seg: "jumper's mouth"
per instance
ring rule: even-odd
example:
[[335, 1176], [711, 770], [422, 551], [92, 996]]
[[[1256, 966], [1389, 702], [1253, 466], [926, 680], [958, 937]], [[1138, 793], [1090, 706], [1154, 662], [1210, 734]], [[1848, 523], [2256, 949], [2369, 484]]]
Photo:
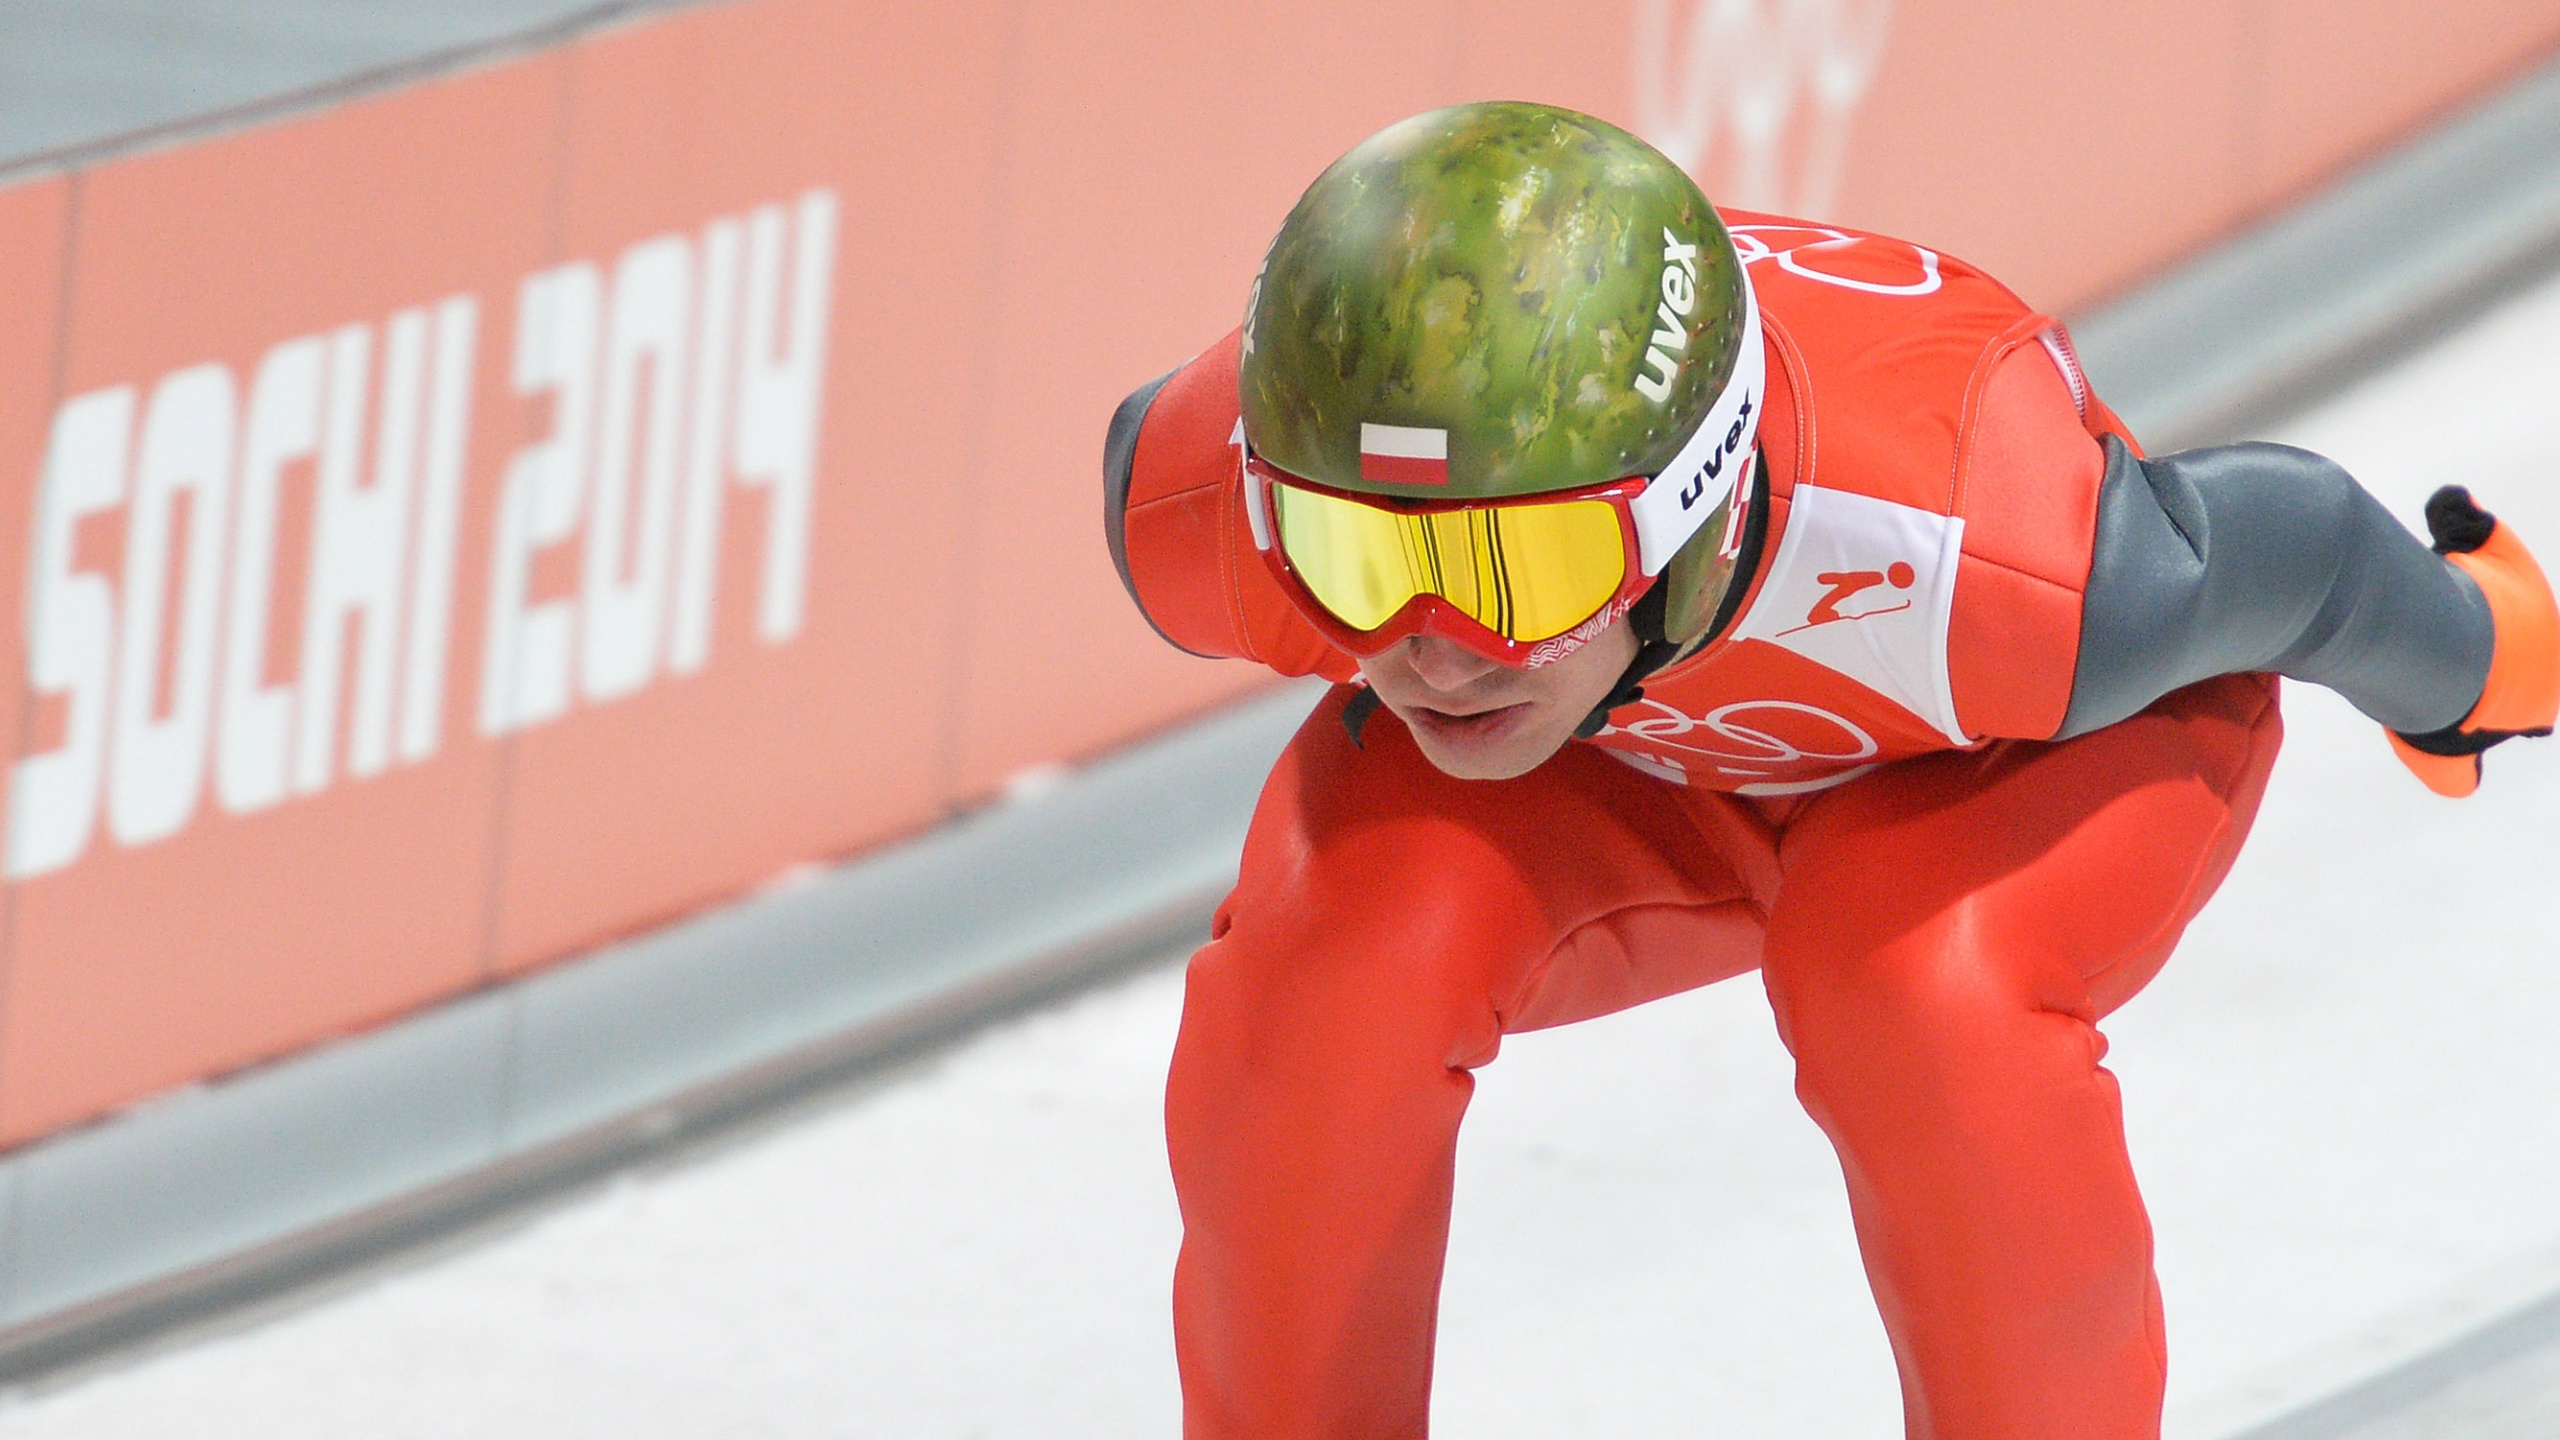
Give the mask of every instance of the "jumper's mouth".
[[1486, 741], [1505, 735], [1527, 721], [1536, 707], [1534, 702], [1524, 701], [1482, 709], [1455, 711], [1426, 706], [1413, 707], [1406, 718], [1416, 727], [1444, 741]]

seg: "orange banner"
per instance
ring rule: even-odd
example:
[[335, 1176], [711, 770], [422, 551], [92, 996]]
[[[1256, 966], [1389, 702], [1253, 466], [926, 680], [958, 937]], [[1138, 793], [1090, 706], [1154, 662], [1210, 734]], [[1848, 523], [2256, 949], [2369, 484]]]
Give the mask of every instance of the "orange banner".
[[6, 856], [15, 910], [0, 1054], [0, 1136], [37, 1134], [143, 1093], [246, 1063], [417, 1007], [481, 980], [504, 758], [473, 721], [496, 488], [526, 429], [506, 363], [517, 281], [545, 260], [564, 59], [555, 57], [355, 104], [322, 117], [113, 162], [77, 176], [59, 393], [48, 442], [7, 452], [23, 511], [73, 534], [72, 564], [58, 569], [40, 542], [28, 594], [31, 690], [66, 719], [31, 743], [12, 774]]
[[1453, 0], [1392, 10], [1315, 0], [1245, 14], [1156, 2], [752, 0], [602, 31], [530, 57], [0, 190], [0, 587], [6, 735], [6, 994], [0, 1006], [0, 1144], [380, 1021], [935, 822], [1032, 765], [1089, 756], [1254, 688], [1255, 673], [1170, 652], [1128, 608], [1097, 536], [1099, 431], [1116, 400], [1229, 328], [1259, 251], [1299, 188], [1349, 143], [1399, 115], [1465, 97], [1551, 98], [1630, 125], [1694, 168], [1719, 198], [1908, 233], [1991, 266], [2041, 306], [2069, 308], [2153, 271], [2548, 51], [2560, 32], [2550, 0], [2484, 0], [2447, 15], [2373, 3], [1996, 4], [1994, 0]]

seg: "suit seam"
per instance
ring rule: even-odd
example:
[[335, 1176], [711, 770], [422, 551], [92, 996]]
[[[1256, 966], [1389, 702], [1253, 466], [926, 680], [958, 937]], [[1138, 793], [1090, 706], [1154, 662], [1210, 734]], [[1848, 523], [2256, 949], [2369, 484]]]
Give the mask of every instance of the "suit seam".
[[2006, 573], [2055, 589], [2075, 597], [2086, 597], [2086, 584], [2076, 588], [2065, 582], [2059, 581], [2011, 563], [1968, 550], [1961, 551], [1961, 560], [2002, 570]]
[[1174, 501], [1198, 496], [1201, 492], [1215, 490], [1224, 482], [1210, 481], [1163, 493], [1142, 501], [1127, 504], [1124, 513], [1132, 514]]
[[2031, 312], [1996, 335], [1981, 348], [1967, 377], [1948, 477], [1947, 515], [1961, 516], [1971, 477], [1972, 462], [1991, 383], [2002, 363], [2056, 322], [2041, 313]]

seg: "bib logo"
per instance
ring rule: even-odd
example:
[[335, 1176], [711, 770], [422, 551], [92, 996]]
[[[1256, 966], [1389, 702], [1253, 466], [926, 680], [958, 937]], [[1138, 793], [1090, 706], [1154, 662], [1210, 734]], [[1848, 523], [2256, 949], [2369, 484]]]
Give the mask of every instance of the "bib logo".
[[[1905, 593], [1901, 598], [1880, 601], [1863, 599], [1864, 593], [1884, 586], [1895, 592], [1910, 592], [1917, 578], [1914, 566], [1898, 559], [1885, 569], [1817, 573], [1815, 582], [1827, 589], [1808, 609], [1803, 623], [1777, 632], [1782, 637], [1819, 626], [1901, 612], [1911, 608], [1912, 602]], [[1843, 611], [1843, 605], [1856, 605], [1861, 608]]]
[[[100, 827], [124, 847], [176, 836], [207, 808], [245, 815], [435, 756], [447, 729], [447, 691], [475, 683], [478, 731], [499, 736], [701, 669], [709, 657], [718, 586], [753, 583], [756, 638], [780, 646], [800, 633], [836, 232], [837, 197], [824, 189], [634, 244], [606, 262], [578, 258], [529, 275], [508, 298], [463, 294], [275, 342], [252, 369], [205, 362], [74, 395], [57, 407], [34, 496], [26, 681], [30, 698], [61, 716], [56, 737], [15, 764], [9, 789], [4, 871], [12, 880], [58, 871], [80, 859]], [[550, 424], [494, 477], [467, 476], [475, 376], [493, 363]], [[737, 490], [759, 492], [760, 575], [720, 575], [724, 513]], [[477, 591], [482, 633], [456, 637], [457, 594]], [[577, 560], [574, 583], [536, 583], [544, 554]], [[121, 527], [121, 543], [102, 556], [85, 540]], [[482, 354], [490, 332], [512, 333], [511, 353]], [[512, 325], [493, 325], [483, 312], [512, 302]], [[495, 532], [485, 553], [460, 537]]]
[[1850, 125], [1875, 76], [1885, 45], [1892, 0], [1638, 0], [1634, 38], [1634, 99], [1638, 133], [1699, 179], [1710, 196], [1741, 208], [1818, 216], [1834, 206], [1844, 167]]

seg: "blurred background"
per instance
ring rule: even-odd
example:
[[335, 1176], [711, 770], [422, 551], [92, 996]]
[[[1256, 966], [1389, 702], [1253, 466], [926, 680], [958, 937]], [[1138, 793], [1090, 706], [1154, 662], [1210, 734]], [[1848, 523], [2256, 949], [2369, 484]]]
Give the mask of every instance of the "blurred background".
[[[1717, 200], [1902, 235], [1979, 263], [2073, 327], [2096, 383], [2155, 448], [2262, 433], [2337, 455], [2407, 518], [2436, 483], [2467, 482], [2531, 536], [2559, 533], [2560, 0], [2482, 0], [2440, 13], [2365, 1], [1443, 0], [1404, 6], [821, 0], [592, 4], [561, 0], [0, 0], [0, 606], [0, 734], [9, 737], [0, 930], [0, 1434], [1169, 1435], [1176, 1430], [1165, 1291], [1175, 1230], [1154, 1113], [1186, 954], [1231, 870], [1253, 789], [1311, 694], [1165, 647], [1128, 605], [1095, 528], [1101, 427], [1120, 397], [1224, 337], [1270, 231], [1321, 166], [1388, 120], [1458, 99], [1537, 98], [1623, 123], [1690, 167]], [[2297, 687], [2289, 752], [2251, 852], [2165, 977], [2111, 1026], [2171, 1298], [2173, 1434], [2193, 1438], [2560, 1434], [2560, 763], [2511, 746], [2464, 807], [2419, 793], [2350, 712]], [[1442, 1348], [1445, 1433], [1894, 1434], [1898, 1402], [1827, 1149], [1798, 1111], [1756, 987], [1741, 984], [1510, 1046], [1471, 1120]]]

